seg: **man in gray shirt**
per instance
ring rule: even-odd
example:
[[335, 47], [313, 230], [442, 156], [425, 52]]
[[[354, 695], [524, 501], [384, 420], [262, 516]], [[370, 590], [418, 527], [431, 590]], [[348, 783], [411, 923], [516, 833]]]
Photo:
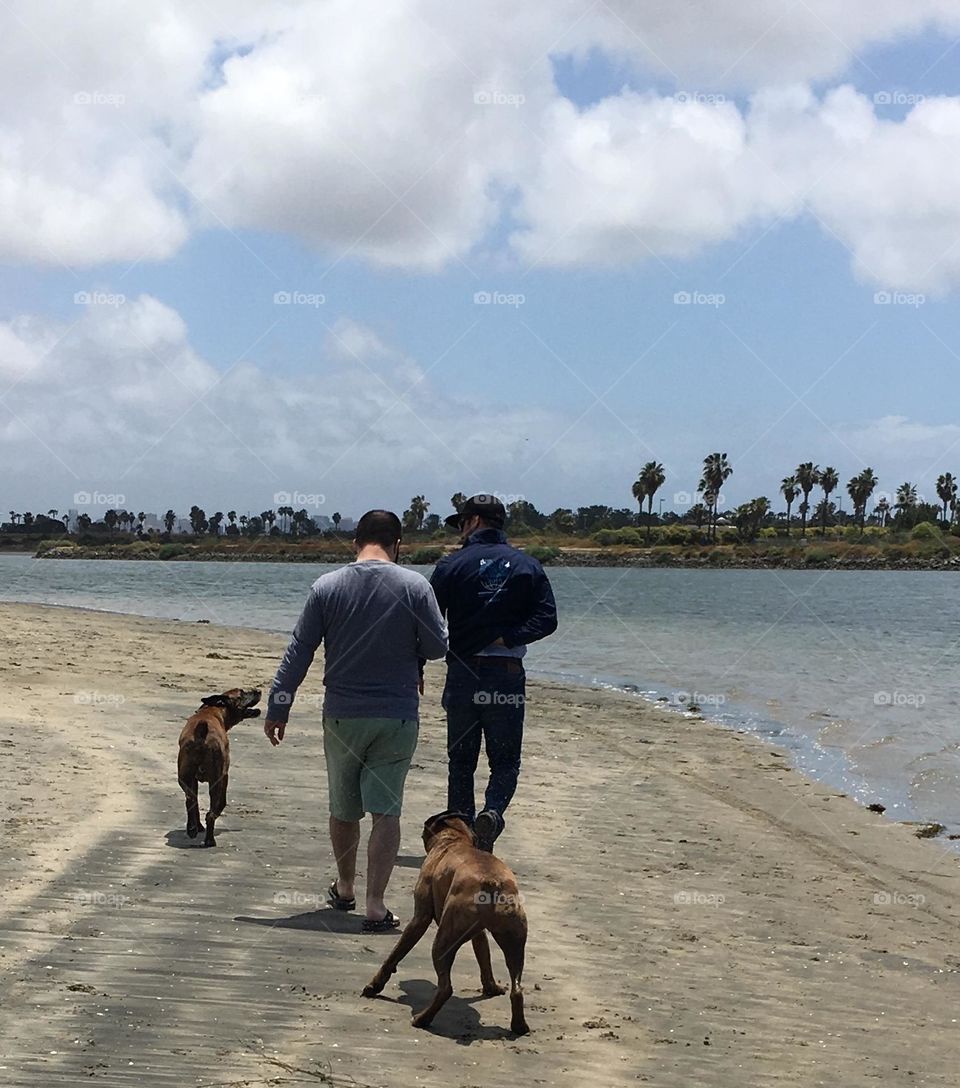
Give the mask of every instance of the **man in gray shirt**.
[[399, 847], [403, 787], [417, 742], [422, 660], [442, 658], [447, 650], [447, 629], [429, 582], [419, 574], [398, 566], [402, 523], [394, 513], [376, 509], [362, 516], [355, 531], [356, 561], [315, 581], [270, 691], [264, 732], [274, 746], [282, 741], [292, 703], [322, 641], [325, 645], [323, 728], [329, 790], [330, 834], [339, 873], [328, 892], [328, 901], [335, 909], [352, 910], [356, 905], [354, 890], [361, 818], [368, 811], [374, 819], [368, 845], [365, 932], [387, 932], [400, 925], [383, 901]]

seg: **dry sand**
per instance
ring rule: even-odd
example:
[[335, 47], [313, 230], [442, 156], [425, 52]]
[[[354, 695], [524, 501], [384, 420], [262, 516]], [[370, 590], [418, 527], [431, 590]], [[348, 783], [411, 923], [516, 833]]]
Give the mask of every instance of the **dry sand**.
[[[462, 950], [455, 969], [456, 994], [426, 1033], [409, 1027], [409, 1014], [433, 989], [428, 938], [408, 957], [380, 1000], [358, 996], [394, 938], [360, 936], [358, 919], [323, 910], [322, 895], [332, 873], [318, 710], [302, 699], [283, 745], [271, 750], [256, 720], [233, 732], [230, 801], [212, 851], [187, 840], [174, 760], [179, 729], [201, 696], [233, 685], [268, 684], [285, 640], [260, 633], [49, 608], [3, 605], [0, 671], [5, 696], [0, 751], [3, 778], [0, 943], [0, 1085], [273, 1085], [448, 1086], [507, 1085], [956, 1085], [960, 1079], [960, 993], [956, 855], [790, 771], [783, 756], [755, 739], [648, 707], [635, 699], [557, 685], [531, 684], [524, 775], [499, 852], [517, 871], [531, 923], [525, 982], [530, 1037], [510, 1036], [508, 998], [481, 999], [470, 948]], [[439, 707], [440, 669], [429, 670], [419, 752], [409, 781], [401, 862], [389, 900], [406, 919], [420, 857], [419, 822], [444, 805], [444, 744]], [[304, 693], [318, 695], [321, 669], [316, 665]]]

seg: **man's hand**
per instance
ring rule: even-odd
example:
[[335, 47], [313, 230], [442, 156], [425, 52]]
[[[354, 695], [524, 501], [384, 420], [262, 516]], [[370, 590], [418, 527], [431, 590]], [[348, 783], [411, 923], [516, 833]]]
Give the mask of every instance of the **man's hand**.
[[284, 737], [286, 725], [288, 723], [267, 719], [264, 723], [264, 732], [272, 745], [276, 746], [280, 744]]

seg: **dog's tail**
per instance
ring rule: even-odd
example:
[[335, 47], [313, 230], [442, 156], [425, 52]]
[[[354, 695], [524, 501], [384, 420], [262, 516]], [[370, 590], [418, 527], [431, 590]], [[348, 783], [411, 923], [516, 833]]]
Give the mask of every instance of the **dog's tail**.
[[207, 737], [208, 731], [208, 723], [202, 719], [197, 725], [192, 739], [193, 743], [199, 745], [204, 743]]

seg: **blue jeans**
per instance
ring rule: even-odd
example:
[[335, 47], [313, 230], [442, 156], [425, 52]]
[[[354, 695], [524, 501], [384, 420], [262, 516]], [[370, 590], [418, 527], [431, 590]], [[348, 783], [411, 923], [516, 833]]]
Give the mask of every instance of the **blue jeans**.
[[478, 764], [482, 738], [486, 751], [490, 772], [483, 808], [495, 810], [501, 817], [515, 793], [521, 764], [525, 693], [525, 673], [517, 661], [516, 671], [509, 670], [502, 665], [456, 661], [449, 664], [442, 702], [447, 714], [448, 736], [448, 809], [465, 813], [471, 819], [475, 816], [474, 777]]

